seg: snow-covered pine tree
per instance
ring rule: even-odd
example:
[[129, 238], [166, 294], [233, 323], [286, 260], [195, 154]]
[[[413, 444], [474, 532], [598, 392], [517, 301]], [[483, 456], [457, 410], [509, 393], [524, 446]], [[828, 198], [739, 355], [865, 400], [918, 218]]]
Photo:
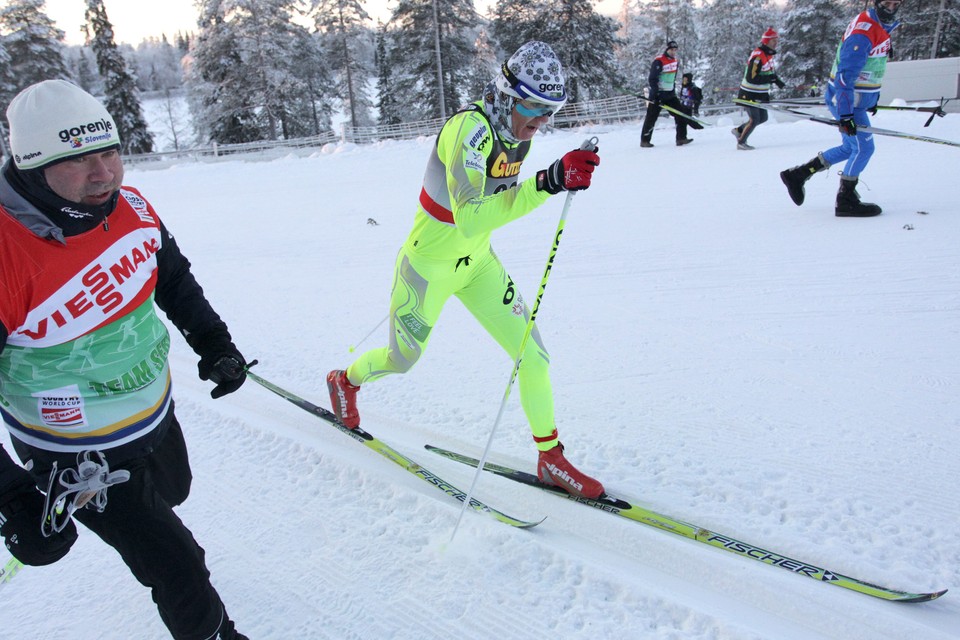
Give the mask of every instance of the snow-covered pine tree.
[[350, 124], [354, 127], [372, 124], [370, 110], [372, 103], [366, 92], [367, 80], [371, 74], [365, 53], [368, 48], [369, 31], [364, 27], [370, 20], [370, 16], [364, 9], [360, 0], [315, 0], [310, 14], [321, 37], [323, 56], [327, 67], [339, 75], [338, 79], [331, 83], [331, 88], [350, 118]]
[[9, 102], [21, 90], [37, 82], [50, 79], [72, 80], [63, 59], [64, 34], [44, 12], [45, 0], [10, 0], [0, 12], [0, 37], [8, 57], [4, 74], [8, 79], [0, 84], [0, 114], [4, 113]]
[[616, 20], [595, 11], [592, 0], [500, 0], [494, 8], [493, 32], [508, 56], [528, 40], [541, 40], [551, 45], [563, 64], [568, 98], [572, 102], [609, 96], [623, 86], [624, 79], [616, 58], [616, 50], [620, 43], [617, 33], [621, 26]]
[[393, 70], [390, 64], [391, 57], [389, 52], [390, 42], [390, 36], [385, 25], [378, 21], [376, 33], [375, 65], [377, 72], [377, 106], [379, 113], [378, 122], [383, 125], [391, 125], [403, 122], [403, 111], [394, 90], [394, 83]]
[[183, 75], [181, 63], [182, 55], [168, 40], [165, 34], [160, 38], [149, 38], [141, 42], [137, 47], [133, 57], [137, 74], [138, 87], [143, 91], [158, 92], [181, 89], [183, 84]]
[[796, 96], [822, 95], [834, 60], [839, 39], [851, 18], [835, 0], [789, 0], [786, 6], [783, 27], [780, 33], [778, 60], [778, 75], [787, 85], [786, 89], [787, 95]]
[[16, 84], [11, 63], [11, 58], [4, 45], [2, 37], [0, 39], [0, 96], [5, 97], [15, 95], [16, 89]]
[[[480, 22], [472, 0], [399, 0], [388, 24], [392, 42], [388, 49], [389, 63], [392, 67], [394, 99], [403, 107], [402, 122], [441, 117], [441, 112], [451, 116], [466, 100], [476, 96], [469, 96], [467, 75], [474, 53], [473, 46], [468, 34], [474, 32]], [[437, 71], [436, 41], [438, 34], [442, 74], [444, 110], [440, 108], [440, 87]], [[439, 19], [435, 21], [435, 8]], [[435, 29], [439, 22], [439, 35]]]
[[642, 0], [624, 0], [619, 19], [621, 26], [620, 36], [623, 42], [616, 48], [616, 56], [626, 78], [625, 92], [639, 95], [646, 86], [651, 62], [662, 48], [664, 40], [654, 16], [647, 9], [647, 4]]
[[299, 0], [231, 0], [225, 17], [232, 37], [236, 38], [242, 62], [242, 73], [237, 80], [248, 85], [244, 91], [250, 100], [249, 104], [268, 139], [288, 138], [319, 134], [314, 124], [323, 120], [321, 112], [315, 108], [315, 102], [323, 102], [325, 86], [315, 86], [307, 81], [307, 75], [317, 75], [317, 41], [309, 37], [308, 30], [292, 20]]
[[79, 86], [88, 92], [94, 94], [102, 92], [102, 83], [95, 65], [91, 59], [92, 55], [87, 46], [77, 47], [78, 50], [74, 70], [74, 76]]
[[252, 89], [245, 81], [245, 70], [238, 41], [231, 24], [227, 22], [223, 0], [205, 0], [199, 5], [198, 34], [194, 39], [187, 68], [186, 86], [197, 140], [200, 144], [212, 142], [223, 144], [241, 143], [263, 139], [264, 135], [255, 116]]
[[665, 43], [672, 40], [677, 42], [679, 46], [680, 69], [677, 82], [679, 88], [680, 74], [687, 72], [694, 72], [698, 70], [699, 53], [700, 45], [697, 29], [697, 18], [693, 0], [652, 0], [646, 5], [658, 28], [661, 38], [657, 44], [656, 55], [663, 50]]
[[934, 28], [933, 42], [931, 48], [931, 57], [940, 58], [960, 56], [960, 0], [941, 0], [937, 12], [937, 21]]
[[524, 43], [531, 40], [543, 40], [553, 47], [556, 43], [548, 40], [544, 30], [546, 26], [547, 15], [552, 9], [553, 3], [549, 0], [497, 0], [492, 10], [492, 27], [493, 35], [507, 57], [508, 57]]
[[[10, 61], [10, 57], [3, 44], [2, 38], [0, 38], [0, 96], [13, 94], [16, 85], [11, 72]], [[0, 118], [0, 158], [4, 163], [10, 154], [7, 142], [7, 135], [5, 119]]]
[[910, 0], [904, 2], [897, 15], [903, 22], [893, 37], [893, 60], [915, 60], [932, 58], [953, 57], [960, 55], [960, 0]]
[[149, 153], [153, 151], [154, 144], [152, 135], [149, 131], [143, 113], [135, 80], [127, 68], [126, 62], [116, 45], [112, 25], [109, 20], [102, 0], [87, 0], [84, 26], [88, 44], [96, 56], [98, 70], [102, 79], [105, 96], [104, 104], [116, 123], [121, 142], [121, 151], [125, 154]]
[[486, 86], [496, 74], [506, 55], [491, 39], [490, 33], [486, 27], [481, 28], [474, 42], [475, 53], [470, 67], [466, 75], [469, 96], [480, 96]]
[[763, 32], [771, 26], [776, 27], [779, 21], [779, 10], [770, 7], [767, 0], [714, 0], [702, 8], [701, 33], [701, 54], [707, 71], [702, 78], [704, 103], [728, 102], [735, 97], [744, 74], [747, 60], [752, 50], [758, 46]]
[[592, 0], [558, 0], [554, 5], [554, 11], [548, 14], [546, 37], [562, 62], [565, 70], [568, 99], [573, 102], [607, 97], [624, 85], [624, 79], [616, 60], [615, 51], [620, 42], [617, 36], [619, 25], [615, 19], [600, 14], [594, 9]]

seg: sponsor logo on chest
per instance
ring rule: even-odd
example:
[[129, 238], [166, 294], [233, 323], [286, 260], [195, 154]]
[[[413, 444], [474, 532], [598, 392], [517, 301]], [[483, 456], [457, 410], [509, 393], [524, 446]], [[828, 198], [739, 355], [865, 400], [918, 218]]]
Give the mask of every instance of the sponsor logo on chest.
[[77, 338], [94, 329], [110, 318], [112, 312], [120, 310], [140, 296], [156, 269], [156, 254], [160, 247], [159, 228], [143, 228], [131, 232], [119, 239], [64, 283], [45, 300], [28, 313], [25, 322], [10, 334], [10, 343], [22, 346], [42, 347], [58, 344]]

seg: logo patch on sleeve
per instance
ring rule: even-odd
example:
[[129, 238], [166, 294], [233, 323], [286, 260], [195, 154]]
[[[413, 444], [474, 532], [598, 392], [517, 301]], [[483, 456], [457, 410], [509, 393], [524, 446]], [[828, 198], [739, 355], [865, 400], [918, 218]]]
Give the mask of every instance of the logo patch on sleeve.
[[465, 166], [466, 168], [481, 172], [486, 172], [486, 165], [485, 160], [482, 154], [476, 151], [468, 150], [466, 153]]
[[467, 147], [481, 151], [482, 151], [488, 143], [490, 139], [490, 131], [485, 123], [478, 123], [474, 129], [468, 135], [465, 139]]

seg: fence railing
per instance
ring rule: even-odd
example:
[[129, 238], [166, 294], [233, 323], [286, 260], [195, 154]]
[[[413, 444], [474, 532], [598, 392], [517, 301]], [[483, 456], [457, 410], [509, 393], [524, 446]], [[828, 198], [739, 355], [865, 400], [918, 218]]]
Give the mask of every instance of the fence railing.
[[[124, 161], [130, 163], [170, 160], [192, 160], [197, 161], [246, 153], [286, 153], [292, 150], [317, 148], [332, 143], [367, 144], [391, 139], [402, 140], [437, 135], [445, 121], [442, 117], [428, 120], [388, 125], [353, 127], [345, 123], [341, 125], [339, 133], [332, 131], [326, 131], [314, 136], [282, 140], [270, 140], [233, 144], [213, 144], [203, 147], [162, 152], [124, 156]], [[629, 122], [643, 118], [647, 103], [633, 95], [622, 95], [614, 97], [566, 104], [553, 118], [549, 125], [558, 129], [592, 124]], [[700, 109], [701, 114], [740, 108], [729, 103], [714, 105], [702, 105]]]

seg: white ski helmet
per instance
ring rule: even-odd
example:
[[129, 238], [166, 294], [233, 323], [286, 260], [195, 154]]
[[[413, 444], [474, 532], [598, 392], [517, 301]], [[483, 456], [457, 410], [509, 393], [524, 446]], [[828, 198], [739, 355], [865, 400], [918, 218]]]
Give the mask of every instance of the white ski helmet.
[[562, 65], [550, 45], [540, 41], [529, 41], [523, 45], [504, 63], [492, 83], [494, 90], [494, 103], [488, 106], [488, 113], [500, 136], [511, 142], [517, 142], [512, 132], [512, 111], [518, 101], [532, 101], [551, 108], [555, 114], [567, 101]]

